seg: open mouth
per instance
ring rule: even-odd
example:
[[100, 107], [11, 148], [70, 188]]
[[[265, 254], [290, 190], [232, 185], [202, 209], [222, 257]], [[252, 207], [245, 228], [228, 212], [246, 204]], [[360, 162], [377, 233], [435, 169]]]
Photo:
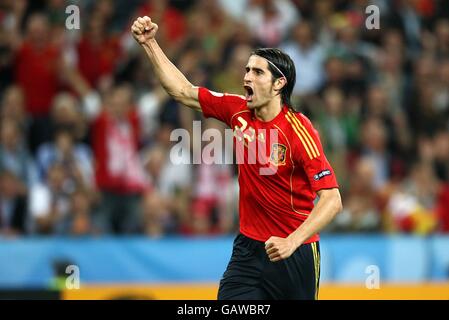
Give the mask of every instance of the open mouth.
[[246, 101], [252, 101], [252, 100], [254, 93], [253, 88], [248, 85], [244, 85], [244, 88], [246, 92], [246, 96], [245, 94]]

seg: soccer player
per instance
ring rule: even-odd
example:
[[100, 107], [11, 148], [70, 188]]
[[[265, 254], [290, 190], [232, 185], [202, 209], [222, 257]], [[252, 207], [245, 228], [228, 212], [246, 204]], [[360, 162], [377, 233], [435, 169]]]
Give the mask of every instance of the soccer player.
[[[205, 117], [212, 117], [222, 121], [234, 129], [236, 150], [244, 150], [239, 155], [244, 159], [238, 163], [240, 193], [239, 200], [240, 232], [234, 241], [232, 257], [220, 282], [218, 299], [316, 299], [318, 294], [320, 268], [319, 231], [328, 224], [342, 208], [338, 185], [333, 171], [323, 152], [318, 133], [306, 117], [291, 108], [290, 96], [296, 80], [295, 66], [290, 57], [277, 49], [268, 48], [255, 50], [249, 58], [243, 80], [246, 96], [216, 93], [191, 84], [185, 77], [168, 59], [155, 40], [158, 26], [148, 16], [136, 18], [131, 28], [134, 38], [144, 48], [156, 74], [165, 90], [178, 102], [203, 113]], [[267, 161], [249, 162], [250, 151], [256, 143], [265, 147]], [[316, 195], [320, 198], [314, 206]], [[269, 169], [268, 174], [260, 169]], [[278, 135], [271, 135], [273, 129]]]

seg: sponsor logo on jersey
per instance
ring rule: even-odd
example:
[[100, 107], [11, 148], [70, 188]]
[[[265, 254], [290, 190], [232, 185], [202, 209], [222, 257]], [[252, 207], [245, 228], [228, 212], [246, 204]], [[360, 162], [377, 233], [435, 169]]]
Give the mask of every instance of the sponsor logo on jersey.
[[327, 169], [328, 170], [324, 170], [320, 172], [319, 173], [314, 175], [314, 180], [317, 181], [326, 176], [331, 175], [331, 171]]

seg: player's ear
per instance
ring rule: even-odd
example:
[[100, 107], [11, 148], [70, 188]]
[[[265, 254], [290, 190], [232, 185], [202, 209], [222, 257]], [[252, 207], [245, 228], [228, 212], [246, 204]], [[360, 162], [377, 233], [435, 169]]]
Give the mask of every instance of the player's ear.
[[286, 84], [286, 79], [283, 77], [276, 79], [275, 83], [274, 84], [274, 89], [277, 90], [281, 90]]

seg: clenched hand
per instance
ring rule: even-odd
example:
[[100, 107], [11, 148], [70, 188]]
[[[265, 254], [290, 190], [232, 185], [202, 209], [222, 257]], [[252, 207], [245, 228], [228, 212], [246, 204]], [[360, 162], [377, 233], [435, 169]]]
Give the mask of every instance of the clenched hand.
[[290, 257], [297, 248], [291, 239], [287, 238], [283, 238], [272, 236], [265, 243], [265, 249], [268, 256], [271, 262], [275, 262]]
[[137, 42], [141, 45], [154, 38], [158, 29], [158, 25], [152, 22], [150, 17], [149, 19], [149, 16], [139, 17], [132, 23], [131, 29], [133, 36]]

